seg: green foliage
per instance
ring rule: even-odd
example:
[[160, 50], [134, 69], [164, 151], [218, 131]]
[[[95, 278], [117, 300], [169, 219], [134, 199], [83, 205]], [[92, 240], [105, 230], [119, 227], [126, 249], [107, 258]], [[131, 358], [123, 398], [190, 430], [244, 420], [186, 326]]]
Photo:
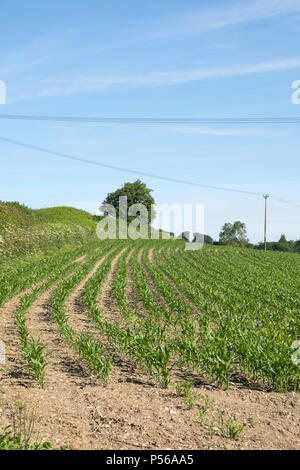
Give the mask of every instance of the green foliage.
[[[294, 242], [293, 240], [287, 240], [284, 234], [282, 234], [278, 242], [267, 242], [266, 244], [267, 250], [298, 253], [300, 252], [300, 240]], [[264, 250], [265, 248], [264, 243], [258, 243], [260, 244], [254, 246], [255, 250], [256, 249]]]
[[[267, 250], [276, 251], [289, 252], [293, 252], [293, 245], [289, 245], [291, 244], [288, 242], [267, 242], [266, 244]], [[264, 243], [259, 243], [257, 247], [255, 248], [262, 250], [266, 249], [265, 248]]]
[[75, 246], [79, 244], [83, 244], [86, 240], [91, 240], [96, 239], [96, 221], [91, 214], [81, 210], [70, 207], [58, 207], [35, 210], [29, 208], [17, 202], [0, 202], [0, 260], [5, 260], [20, 256], [33, 256], [43, 254], [48, 254], [63, 248]]
[[77, 249], [59, 255], [52, 258], [48, 259], [46, 264], [35, 266], [35, 270], [39, 273], [37, 280], [46, 276], [48, 278], [39, 284], [29, 293], [22, 296], [19, 305], [18, 309], [15, 315], [15, 325], [16, 325], [22, 353], [29, 369], [43, 388], [45, 376], [45, 371], [47, 363], [47, 357], [48, 355], [42, 342], [31, 337], [26, 324], [26, 315], [27, 311], [37, 297], [47, 290], [56, 282], [71, 272], [77, 269], [78, 265], [74, 264], [74, 259], [84, 252]]
[[15, 208], [21, 212], [30, 216], [32, 215], [32, 209], [25, 205], [16, 201], [0, 201], [0, 204], [9, 207]]
[[67, 450], [72, 449], [67, 446], [55, 449], [50, 442], [41, 442], [34, 440], [35, 431], [34, 430], [37, 419], [37, 416], [34, 408], [30, 409], [25, 405], [19, 402], [17, 402], [14, 406], [12, 421], [11, 426], [7, 426], [0, 435], [0, 450]]
[[187, 401], [188, 408], [190, 409], [194, 407], [194, 400], [197, 399], [197, 395], [196, 393], [192, 391], [192, 387], [194, 384], [194, 383], [190, 381], [191, 382], [185, 382], [183, 385], [184, 394], [185, 394]]
[[198, 407], [198, 415], [200, 423], [202, 423], [203, 422], [207, 412], [208, 411], [211, 400], [209, 400], [209, 398], [207, 394], [206, 394], [203, 399], [204, 401], [204, 405], [201, 406], [200, 404]]
[[32, 212], [33, 218], [35, 224], [40, 223], [61, 223], [67, 225], [77, 225], [83, 227], [89, 227], [93, 229], [95, 228], [95, 220], [93, 216], [87, 212], [83, 210], [78, 209], [71, 207], [56, 207], [33, 210]]
[[235, 422], [234, 418], [230, 415], [226, 418], [225, 418], [220, 410], [217, 410], [220, 426], [221, 424], [221, 431], [223, 436], [226, 437], [237, 440], [243, 438], [243, 433], [244, 429], [246, 426], [246, 424], [240, 424]]
[[183, 232], [180, 234], [179, 234], [177, 238], [180, 239], [184, 240], [185, 242], [189, 242], [190, 240], [190, 233], [189, 231], [185, 231]]
[[65, 313], [65, 302], [67, 298], [81, 281], [86, 277], [93, 267], [100, 256], [104, 254], [109, 248], [111, 244], [103, 242], [99, 251], [90, 249], [89, 257], [86, 263], [79, 266], [71, 276], [61, 282], [61, 283], [55, 290], [51, 300], [51, 312], [53, 320], [58, 324], [59, 330], [62, 336], [65, 340], [77, 353], [86, 363], [90, 370], [106, 385], [108, 380], [109, 373], [114, 356], [106, 357], [104, 353], [104, 348], [100, 341], [98, 341], [90, 334], [86, 332], [78, 333], [72, 329], [68, 322], [68, 318]]
[[229, 223], [224, 224], [221, 231], [219, 235], [219, 240], [222, 244], [226, 244], [234, 246], [244, 246], [248, 241], [246, 228], [245, 224], [239, 221], [235, 221], [233, 224]]
[[297, 253], [300, 253], [300, 239], [296, 241], [295, 240], [293, 247], [293, 251]]
[[31, 209], [17, 202], [6, 202], [0, 201], [0, 234], [4, 227], [10, 224], [15, 226], [26, 227], [32, 223], [32, 216]]
[[194, 237], [192, 241], [195, 242], [198, 240], [202, 240], [203, 239], [204, 244], [208, 244], [212, 245], [214, 242], [213, 238], [210, 236], [205, 234], [203, 235], [197, 232], [195, 234], [194, 232]]
[[282, 234], [279, 240], [279, 243], [287, 243], [287, 240], [285, 234]]
[[24, 441], [18, 433], [16, 436], [10, 428], [6, 428], [4, 431], [4, 434], [0, 434], [0, 450], [50, 450], [53, 446], [48, 442], [38, 443], [40, 442], [29, 443], [25, 439]]
[[[185, 251], [181, 241], [141, 240], [134, 242], [126, 240], [108, 240], [87, 243], [81, 248], [69, 250], [47, 257], [11, 262], [3, 265], [0, 275], [0, 305], [30, 286], [32, 291], [22, 296], [16, 314], [15, 321], [20, 344], [27, 366], [43, 387], [48, 358], [38, 338], [33, 338], [28, 328], [26, 318], [28, 309], [40, 294], [55, 285], [51, 300], [51, 315], [64, 339], [95, 376], [106, 385], [115, 353], [125, 355], [145, 370], [164, 387], [168, 387], [177, 368], [191, 370], [225, 388], [237, 377], [246, 377], [277, 391], [298, 390], [300, 383], [300, 369], [292, 360], [292, 345], [300, 336], [299, 312], [300, 308], [299, 286], [300, 260], [298, 255], [290, 253], [263, 252], [237, 247], [207, 245], [201, 250], [193, 252]], [[66, 301], [77, 286], [87, 277], [98, 261], [103, 258], [102, 263], [84, 285], [82, 297], [87, 313], [104, 339], [102, 343], [88, 331], [78, 332], [73, 329], [65, 310]], [[119, 311], [115, 319], [104, 316], [99, 303], [99, 296], [111, 270], [112, 262], [119, 255], [110, 285], [112, 297]], [[187, 383], [185, 393], [189, 407], [195, 405]], [[83, 263], [73, 263], [83, 252], [86, 256]]]
[[71, 446], [64, 446], [56, 448], [49, 442], [42, 442], [34, 441], [33, 443], [29, 443], [26, 439], [22, 439], [22, 436], [19, 434], [15, 434], [10, 427], [6, 427], [3, 434], [0, 434], [0, 450], [60, 450], [72, 450]]
[[[110, 204], [115, 208], [117, 217], [126, 218], [124, 211], [121, 206], [121, 213], [119, 206], [119, 200], [120, 196], [127, 196], [127, 204], [128, 208], [135, 204], [143, 204], [146, 208], [148, 212], [148, 223], [152, 222], [151, 221], [151, 206], [155, 204], [153, 196], [151, 195], [152, 189], [148, 188], [145, 183], [144, 183], [139, 179], [132, 183], [128, 182], [124, 183], [122, 187], [111, 193], [109, 193], [103, 202], [103, 204]], [[155, 213], [152, 210], [153, 220], [154, 220]], [[134, 217], [128, 217], [128, 220], [130, 220]]]
[[200, 371], [226, 388], [233, 376], [242, 374], [279, 391], [299, 388], [300, 369], [291, 362], [291, 343], [300, 336], [300, 327], [297, 314], [300, 308], [299, 290], [296, 281], [300, 273], [300, 261], [296, 255], [269, 252], [261, 259], [261, 253], [251, 250], [222, 247], [214, 249], [209, 248], [197, 252], [177, 254], [174, 250], [162, 252], [166, 263], [158, 255], [155, 260], [162, 271], [193, 304], [201, 314], [197, 316], [198, 331], [186, 329], [182, 320], [181, 323], [185, 333], [179, 338], [173, 341], [174, 348], [180, 351], [185, 363], [197, 365]]

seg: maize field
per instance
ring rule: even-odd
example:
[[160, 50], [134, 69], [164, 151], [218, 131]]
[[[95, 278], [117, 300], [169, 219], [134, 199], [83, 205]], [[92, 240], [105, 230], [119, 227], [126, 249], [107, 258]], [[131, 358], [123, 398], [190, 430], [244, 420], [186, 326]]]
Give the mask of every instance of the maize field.
[[[126, 357], [143, 370], [161, 387], [166, 388], [176, 380], [177, 371], [186, 370], [225, 389], [233, 382], [242, 380], [254, 382], [278, 392], [299, 390], [300, 368], [296, 361], [292, 361], [293, 343], [300, 339], [300, 258], [296, 255], [208, 245], [198, 251], [185, 251], [183, 242], [176, 241], [146, 241], [109, 240], [101, 242], [91, 242], [74, 250], [66, 250], [54, 255], [0, 266], [0, 306], [17, 297], [18, 301], [13, 318], [25, 366], [42, 388], [47, 384], [47, 371], [52, 352], [35, 331], [31, 330], [28, 318], [32, 304], [45, 292], [50, 292], [49, 302], [43, 316], [55, 324], [60, 336], [104, 386], [109, 382], [110, 370], [116, 356]], [[73, 328], [72, 309], [66, 307], [69, 298], [79, 287], [82, 313], [88, 322]], [[93, 325], [93, 331], [89, 331], [88, 325]]]

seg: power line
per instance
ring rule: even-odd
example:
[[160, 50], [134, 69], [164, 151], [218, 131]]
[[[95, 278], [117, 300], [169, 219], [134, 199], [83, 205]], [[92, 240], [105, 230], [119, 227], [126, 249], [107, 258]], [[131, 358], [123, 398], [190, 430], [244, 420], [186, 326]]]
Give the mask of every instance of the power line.
[[[59, 157], [90, 164], [97, 166], [130, 173], [140, 176], [150, 177], [156, 179], [183, 184], [217, 190], [238, 193], [240, 193], [258, 196], [262, 196], [263, 194], [258, 192], [242, 190], [220, 186], [208, 185], [196, 182], [172, 178], [165, 176], [139, 171], [117, 166], [104, 163], [93, 160], [55, 151], [41, 147], [15, 140], [0, 136], [1, 141], [20, 146], [26, 148], [45, 153]], [[280, 202], [291, 205], [295, 207], [300, 208], [300, 204], [292, 203], [283, 199], [270, 195], [271, 198]]]
[[284, 199], [273, 196], [270, 196], [272, 199], [281, 203], [287, 204], [295, 207], [300, 208], [300, 204], [294, 203], [291, 202]]
[[247, 117], [201, 118], [171, 118], [141, 117], [98, 117], [58, 116], [36, 115], [20, 115], [0, 114], [0, 119], [5, 120], [18, 120], [35, 121], [70, 122], [97, 123], [130, 124], [300, 124], [300, 117]]
[[261, 193], [235, 189], [218, 186], [209, 185], [178, 179], [168, 177], [134, 170], [104, 163], [64, 153], [51, 150], [41, 147], [10, 139], [0, 136], [0, 140], [9, 143], [38, 151], [52, 155], [78, 161], [103, 167], [116, 170], [132, 173], [137, 175], [144, 176], [167, 181], [197, 186], [218, 190], [255, 195], [261, 195]]

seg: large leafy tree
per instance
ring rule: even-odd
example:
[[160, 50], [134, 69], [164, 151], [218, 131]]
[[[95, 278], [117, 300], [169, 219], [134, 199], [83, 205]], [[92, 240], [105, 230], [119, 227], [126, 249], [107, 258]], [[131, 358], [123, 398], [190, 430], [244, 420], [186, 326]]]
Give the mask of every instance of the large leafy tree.
[[219, 241], [222, 243], [235, 246], [244, 246], [249, 241], [247, 237], [246, 225], [239, 221], [235, 221], [233, 224], [229, 223], [224, 224], [221, 231], [219, 235]]
[[[152, 222], [151, 221], [151, 208], [152, 210], [152, 220], [155, 216], [155, 212], [151, 207], [156, 203], [151, 193], [153, 190], [147, 187], [145, 183], [144, 183], [139, 179], [132, 183], [128, 182], [124, 183], [122, 187], [113, 192], [107, 194], [107, 196], [103, 202], [103, 204], [109, 204], [113, 206], [116, 211], [116, 215], [121, 218], [124, 218], [124, 214], [122, 210], [122, 204], [121, 209], [119, 204], [121, 196], [127, 196], [127, 204], [128, 208], [135, 204], [142, 204], [146, 207], [148, 214], [148, 223]], [[128, 217], [129, 221], [132, 217]]]

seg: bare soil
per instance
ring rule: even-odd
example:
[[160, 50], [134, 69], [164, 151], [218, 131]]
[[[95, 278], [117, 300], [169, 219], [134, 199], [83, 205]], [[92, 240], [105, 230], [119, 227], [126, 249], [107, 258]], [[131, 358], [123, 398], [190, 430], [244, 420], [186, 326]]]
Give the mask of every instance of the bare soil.
[[116, 256], [112, 261], [110, 271], [107, 278], [104, 283], [99, 298], [99, 304], [102, 316], [107, 320], [113, 322], [119, 322], [121, 325], [124, 324], [124, 320], [118, 308], [117, 303], [115, 299], [112, 294], [112, 284], [115, 277], [117, 268], [118, 262], [120, 258], [126, 249], [127, 248], [123, 248]]
[[[137, 290], [135, 286], [134, 279], [133, 269], [131, 265], [131, 260], [134, 250], [131, 251], [126, 259], [128, 273], [127, 292], [128, 304], [130, 309], [138, 316], [144, 319], [149, 318], [149, 315], [144, 306], [142, 302], [139, 298]], [[138, 254], [138, 259], [139, 261], [142, 254], [143, 249], [141, 249]]]

